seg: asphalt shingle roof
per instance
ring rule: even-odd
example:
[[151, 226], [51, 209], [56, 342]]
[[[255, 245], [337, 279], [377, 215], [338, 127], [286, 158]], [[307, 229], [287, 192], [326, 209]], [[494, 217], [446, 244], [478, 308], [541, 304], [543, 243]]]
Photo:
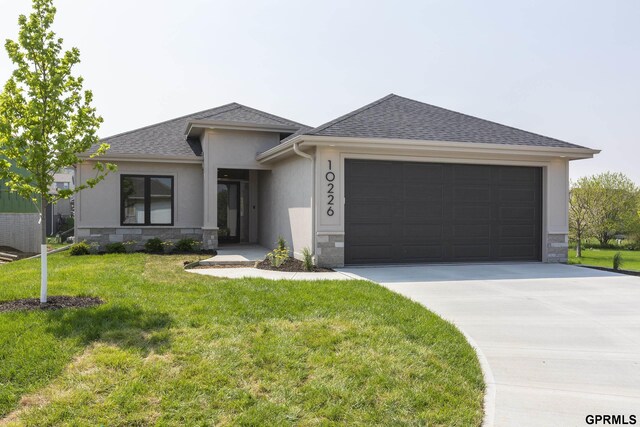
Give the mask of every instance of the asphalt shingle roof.
[[334, 120], [308, 131], [301, 130], [296, 134], [329, 136], [338, 137], [377, 138], [442, 141], [537, 146], [541, 147], [584, 148], [573, 144], [500, 124], [391, 94], [383, 98]]
[[105, 138], [101, 142], [109, 143], [111, 147], [108, 152], [109, 156], [129, 155], [202, 156], [202, 149], [198, 141], [185, 140], [184, 132], [189, 120], [216, 120], [263, 125], [284, 125], [297, 128], [297, 132], [282, 141], [286, 141], [300, 135], [311, 135], [339, 137], [425, 140], [568, 148], [585, 148], [567, 142], [547, 137], [395, 95], [391, 94], [370, 104], [315, 128], [309, 127], [296, 122], [239, 104], [233, 103], [210, 109]]
[[[143, 154], [174, 156], [201, 156], [201, 145], [192, 141], [186, 141], [184, 133], [189, 120], [216, 120], [264, 125], [284, 125], [307, 130], [312, 128], [293, 121], [235, 103], [226, 105], [184, 116], [105, 138], [100, 141], [110, 144], [108, 156], [127, 155], [145, 155]], [[94, 147], [90, 152], [94, 151], [98, 147]]]

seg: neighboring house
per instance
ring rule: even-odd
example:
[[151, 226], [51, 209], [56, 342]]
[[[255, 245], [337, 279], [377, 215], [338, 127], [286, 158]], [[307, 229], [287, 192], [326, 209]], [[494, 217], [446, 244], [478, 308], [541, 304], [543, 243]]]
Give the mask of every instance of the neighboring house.
[[[59, 231], [64, 231], [74, 215], [74, 198], [59, 199], [55, 204], [48, 205], [47, 210], [47, 234], [50, 236], [56, 235]], [[62, 189], [75, 189], [74, 177], [75, 173], [74, 168], [66, 168], [54, 174], [54, 182], [50, 189], [50, 194], [55, 194]]]
[[[207, 249], [229, 242], [248, 242], [273, 247], [279, 235], [284, 236], [297, 258], [305, 247], [310, 248], [321, 266], [341, 266], [345, 264], [496, 261], [530, 261], [563, 262], [567, 260], [569, 160], [591, 158], [597, 151], [393, 95], [388, 96], [315, 128], [234, 103], [106, 138], [111, 147], [104, 159], [117, 164], [118, 169], [95, 188], [76, 197], [76, 237], [101, 243], [135, 240], [141, 244], [151, 237], [174, 240], [186, 237], [202, 240]], [[81, 183], [91, 175], [91, 160], [78, 166], [76, 179]]]
[[4, 181], [0, 180], [0, 246], [4, 246], [13, 248], [23, 252], [34, 253], [39, 251], [39, 238], [40, 234], [39, 215], [37, 208], [32, 201], [19, 196], [14, 192], [10, 192]]

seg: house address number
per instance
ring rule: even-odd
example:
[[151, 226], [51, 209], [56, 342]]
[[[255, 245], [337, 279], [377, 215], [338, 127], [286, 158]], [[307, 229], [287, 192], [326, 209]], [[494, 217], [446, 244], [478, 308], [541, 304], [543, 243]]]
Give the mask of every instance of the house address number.
[[325, 179], [327, 183], [327, 202], [328, 208], [326, 212], [328, 216], [332, 217], [335, 213], [333, 208], [334, 204], [335, 196], [334, 190], [335, 186], [334, 182], [336, 177], [334, 172], [332, 170], [332, 161], [328, 160], [329, 171], [325, 175]]

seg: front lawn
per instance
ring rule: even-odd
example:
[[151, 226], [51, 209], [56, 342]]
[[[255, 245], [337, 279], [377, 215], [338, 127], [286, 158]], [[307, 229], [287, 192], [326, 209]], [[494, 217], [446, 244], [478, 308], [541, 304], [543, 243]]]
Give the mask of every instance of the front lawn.
[[635, 251], [612, 249], [582, 249], [582, 258], [577, 258], [575, 255], [575, 248], [569, 250], [569, 264], [580, 264], [604, 267], [612, 268], [614, 255], [618, 252], [622, 254], [623, 262], [621, 268], [627, 270], [640, 270], [640, 251]]
[[[410, 425], [477, 426], [482, 421], [483, 377], [474, 352], [456, 329], [422, 307], [373, 283], [336, 281], [314, 282], [215, 279], [182, 271], [185, 256], [115, 255], [72, 257], [65, 253], [49, 256], [50, 294], [87, 295], [103, 298], [107, 303], [94, 308], [0, 313], [0, 419], [19, 425], [237, 425]], [[37, 296], [39, 287], [37, 259], [0, 266], [0, 301]]]

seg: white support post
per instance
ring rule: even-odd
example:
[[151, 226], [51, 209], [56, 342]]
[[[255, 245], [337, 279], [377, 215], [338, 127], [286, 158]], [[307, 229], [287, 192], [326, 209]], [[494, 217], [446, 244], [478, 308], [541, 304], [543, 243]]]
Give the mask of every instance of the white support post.
[[47, 303], [47, 244], [41, 244], [41, 287], [40, 300], [41, 304]]

